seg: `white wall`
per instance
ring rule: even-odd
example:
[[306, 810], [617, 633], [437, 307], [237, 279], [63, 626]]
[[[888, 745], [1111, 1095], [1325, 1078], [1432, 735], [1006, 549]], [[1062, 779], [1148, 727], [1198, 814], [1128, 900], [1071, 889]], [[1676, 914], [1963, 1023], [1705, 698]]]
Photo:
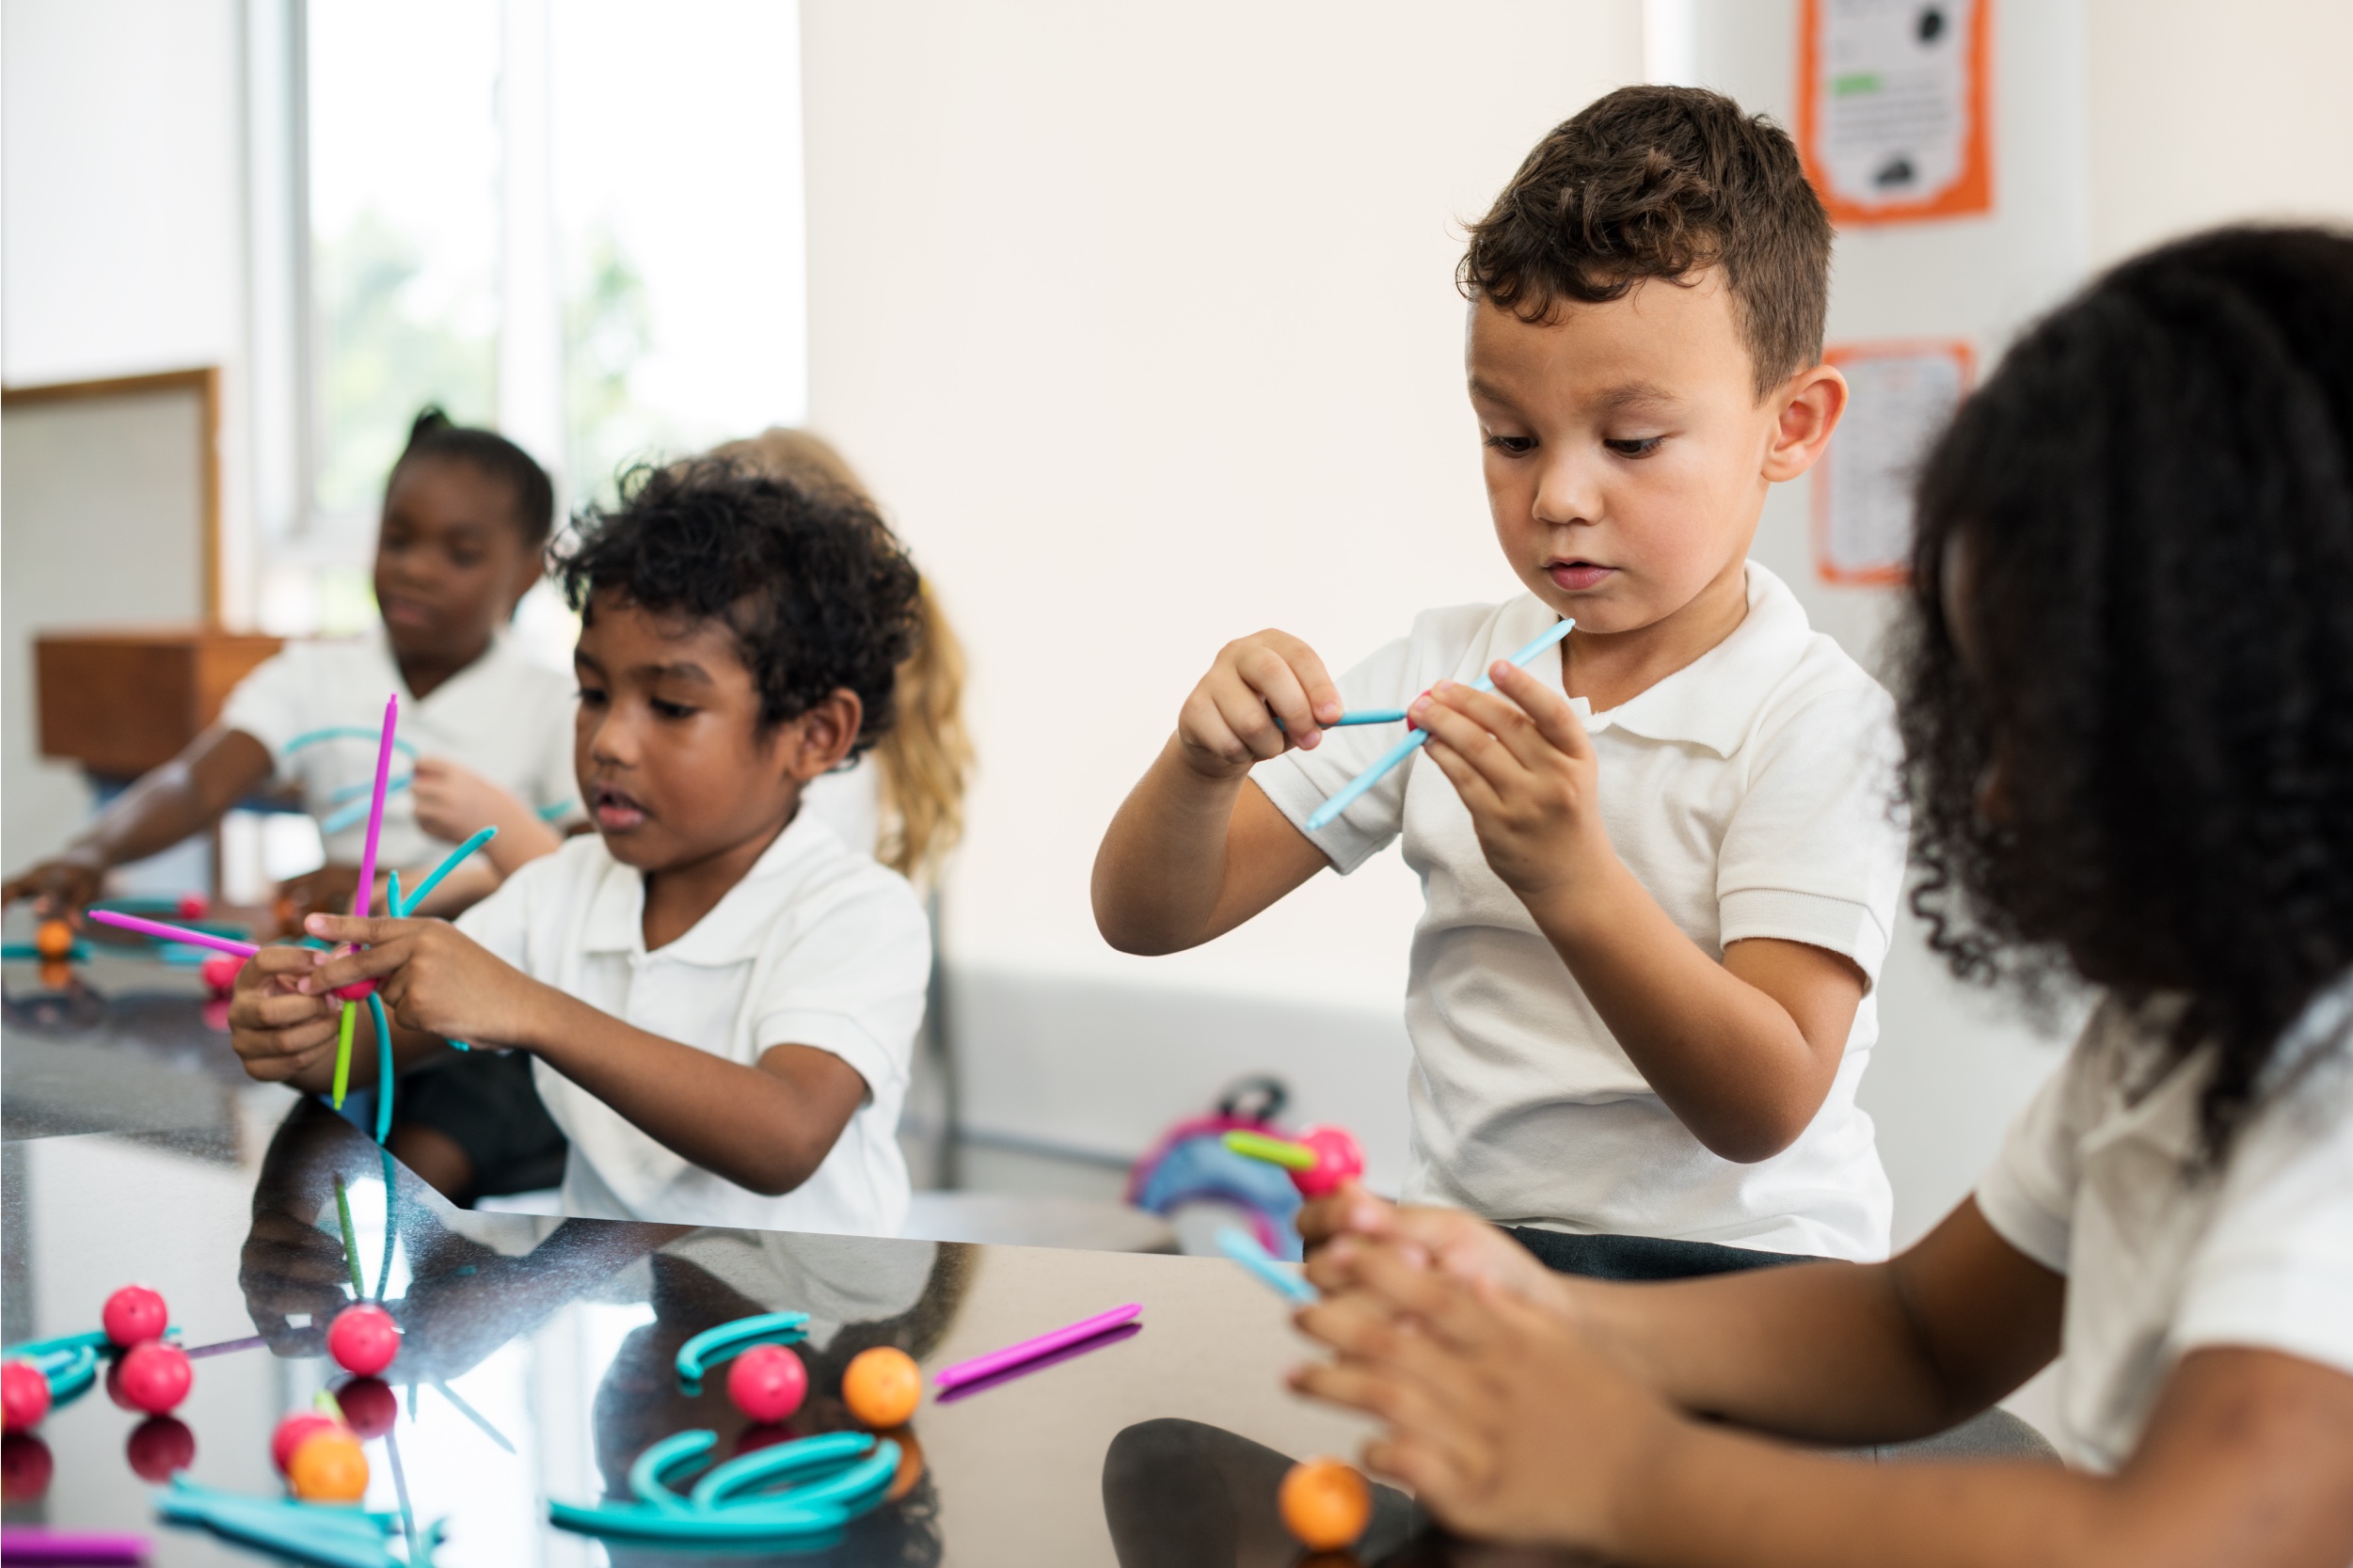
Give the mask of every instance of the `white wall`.
[[2353, 223], [2353, 8], [2340, 0], [2241, 0], [2220, 7], [2204, 0], [2087, 0], [2091, 159], [2091, 237], [2094, 261], [2106, 263], [2163, 238], [2218, 222], [2257, 216]]
[[[1374, 1133], [1378, 1166], [1402, 1157], [1404, 1037], [1396, 1014], [1418, 890], [1393, 855], [1344, 881], [1326, 876], [1240, 934], [1170, 960], [1122, 958], [1101, 943], [1087, 905], [1088, 866], [1107, 817], [1169, 731], [1178, 703], [1224, 640], [1275, 624], [1302, 634], [1343, 665], [1407, 629], [1417, 608], [1514, 591], [1490, 538], [1461, 377], [1456, 221], [1478, 214], [1537, 135], [1588, 99], [1641, 71], [1635, 0], [1488, 6], [1475, 25], [1415, 4], [1127, 7], [1029, 1], [974, 7], [812, 0], [803, 8], [810, 241], [812, 423], [836, 438], [892, 507], [969, 644], [983, 769], [949, 906], [948, 941], [961, 974], [957, 1025], [976, 1064], [969, 1111], [979, 1125], [1130, 1152], [1243, 1062], [1295, 1068], [1315, 1108]], [[1289, 1009], [1305, 1003], [1340, 1021], [1306, 1048]]]

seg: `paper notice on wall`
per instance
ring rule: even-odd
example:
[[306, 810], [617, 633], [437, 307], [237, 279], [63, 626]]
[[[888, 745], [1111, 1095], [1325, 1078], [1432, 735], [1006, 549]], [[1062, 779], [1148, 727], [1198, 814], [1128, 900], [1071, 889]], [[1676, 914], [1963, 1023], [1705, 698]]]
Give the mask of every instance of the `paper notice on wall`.
[[1991, 0], [1809, 0], [1803, 6], [1799, 142], [1807, 170], [1835, 220], [1842, 224], [1867, 224], [1981, 213], [1991, 210], [1986, 67]]
[[1844, 372], [1852, 392], [1847, 411], [1814, 475], [1814, 555], [1818, 573], [1824, 581], [1846, 584], [1890, 584], [1906, 580], [1914, 533], [1913, 492], [1920, 462], [1968, 388], [1973, 375], [1973, 353], [1965, 341], [1943, 341], [1847, 345], [1828, 349], [1824, 359]]

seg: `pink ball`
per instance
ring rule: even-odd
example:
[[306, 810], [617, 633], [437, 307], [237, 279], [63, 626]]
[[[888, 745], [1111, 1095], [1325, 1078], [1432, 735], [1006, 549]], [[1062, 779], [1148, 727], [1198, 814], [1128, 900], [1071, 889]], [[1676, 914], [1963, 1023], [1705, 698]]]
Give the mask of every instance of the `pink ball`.
[[377, 1438], [392, 1429], [398, 1418], [398, 1399], [390, 1386], [374, 1377], [360, 1377], [346, 1383], [335, 1394], [345, 1421], [356, 1434], [364, 1439]]
[[346, 1370], [362, 1377], [374, 1377], [390, 1364], [398, 1354], [401, 1333], [391, 1317], [381, 1307], [363, 1303], [348, 1307], [337, 1315], [327, 1331], [326, 1343], [331, 1357]]
[[201, 893], [191, 892], [181, 896], [175, 906], [176, 914], [183, 920], [192, 920], [203, 918], [211, 910], [210, 898]]
[[378, 986], [377, 980], [367, 978], [336, 989], [333, 993], [339, 1000], [353, 1003], [360, 1002], [376, 992]]
[[184, 1353], [176, 1346], [158, 1340], [135, 1345], [120, 1360], [118, 1379], [121, 1391], [134, 1406], [153, 1415], [163, 1415], [175, 1407], [187, 1396], [193, 1382], [193, 1368]]
[[1359, 1179], [1364, 1168], [1361, 1148], [1348, 1132], [1337, 1127], [1312, 1126], [1301, 1130], [1293, 1140], [1312, 1149], [1318, 1156], [1315, 1166], [1289, 1173], [1294, 1184], [1303, 1196], [1312, 1199], [1328, 1196], [1344, 1181]]
[[216, 953], [204, 958], [199, 967], [199, 976], [209, 990], [216, 997], [226, 997], [233, 990], [237, 977], [246, 960], [234, 954]]
[[52, 1396], [46, 1378], [38, 1369], [24, 1361], [12, 1361], [0, 1368], [0, 1431], [12, 1433], [28, 1430], [39, 1423], [49, 1411]]
[[727, 1376], [727, 1394], [737, 1408], [756, 1423], [782, 1422], [800, 1407], [807, 1391], [807, 1372], [800, 1357], [783, 1345], [762, 1344], [752, 1347], [733, 1361]]
[[339, 1423], [324, 1414], [313, 1411], [299, 1411], [283, 1418], [273, 1433], [270, 1445], [271, 1459], [275, 1467], [282, 1474], [288, 1470], [294, 1451], [310, 1437], [319, 1433], [333, 1430]]
[[133, 1431], [126, 1443], [126, 1457], [133, 1471], [148, 1481], [158, 1483], [167, 1482], [176, 1472], [191, 1467], [196, 1454], [196, 1442], [192, 1431], [176, 1418], [165, 1416], [151, 1417]]
[[135, 1284], [120, 1288], [106, 1300], [102, 1312], [102, 1326], [109, 1340], [118, 1346], [126, 1347], [161, 1338], [168, 1323], [168, 1313], [163, 1297], [151, 1289]]

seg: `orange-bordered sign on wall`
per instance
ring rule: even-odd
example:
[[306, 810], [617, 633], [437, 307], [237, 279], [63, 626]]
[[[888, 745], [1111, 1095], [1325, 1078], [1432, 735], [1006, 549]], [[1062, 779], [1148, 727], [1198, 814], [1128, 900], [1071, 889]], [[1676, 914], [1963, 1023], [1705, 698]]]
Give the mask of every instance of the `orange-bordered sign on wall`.
[[1914, 533], [1913, 493], [1919, 464], [1973, 383], [1975, 365], [1971, 345], [1960, 340], [1908, 340], [1835, 345], [1825, 350], [1824, 360], [1843, 372], [1852, 390], [1846, 413], [1814, 473], [1812, 491], [1814, 557], [1817, 573], [1826, 582], [1849, 585], [1891, 585], [1907, 581]]
[[1852, 226], [1957, 216], [1992, 211], [1988, 77], [1993, 0], [1803, 0], [1797, 138], [1805, 168], [1836, 223]]

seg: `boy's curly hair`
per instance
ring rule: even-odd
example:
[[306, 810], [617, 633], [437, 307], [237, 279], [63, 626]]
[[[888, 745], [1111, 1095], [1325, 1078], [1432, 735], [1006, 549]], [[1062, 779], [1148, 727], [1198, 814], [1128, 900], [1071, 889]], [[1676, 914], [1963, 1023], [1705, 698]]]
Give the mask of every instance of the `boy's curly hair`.
[[1608, 93], [1549, 134], [1531, 151], [1485, 217], [1472, 224], [1456, 281], [1467, 297], [1490, 302], [1532, 323], [1544, 321], [1564, 299], [1591, 304], [1616, 300], [1648, 278], [1688, 284], [1699, 271], [1720, 265], [1752, 363], [1758, 398], [1821, 356], [1833, 230], [1789, 135], [1764, 117], [1749, 117], [1724, 95], [1693, 87], [1637, 85]]
[[2218, 1059], [2202, 1107], [2209, 1155], [2218, 1156], [2261, 1088], [2284, 1028], [2353, 963], [2353, 237], [2313, 230], [2233, 229], [2184, 240], [2121, 265], [2030, 332], [1965, 406], [1927, 462], [1899, 680], [1917, 866], [1914, 904], [1957, 974], [2033, 980], [2070, 969], [2130, 1005], [2183, 998], [2170, 1038], [2175, 1055], [2210, 1044]]
[[895, 674], [917, 636], [919, 578], [903, 547], [866, 500], [853, 492], [755, 474], [720, 460], [662, 467], [640, 467], [623, 476], [617, 507], [587, 509], [577, 522], [579, 539], [555, 561], [566, 599], [587, 620], [600, 593], [656, 615], [725, 624], [761, 695], [764, 728], [797, 718], [838, 688], [857, 694], [865, 715], [851, 755], [874, 746], [892, 726]]

